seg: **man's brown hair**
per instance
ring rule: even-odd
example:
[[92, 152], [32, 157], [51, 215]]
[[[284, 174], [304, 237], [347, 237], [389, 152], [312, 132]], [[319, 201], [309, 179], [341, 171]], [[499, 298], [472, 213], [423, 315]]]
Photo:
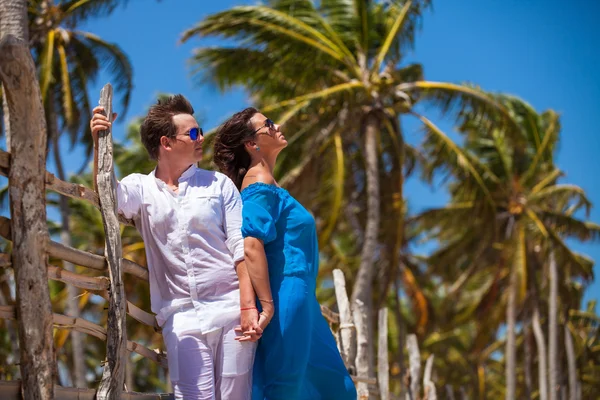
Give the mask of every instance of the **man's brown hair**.
[[193, 115], [194, 111], [192, 106], [188, 100], [181, 94], [177, 94], [163, 99], [159, 99], [157, 103], [151, 107], [141, 126], [140, 133], [142, 142], [148, 152], [149, 156], [154, 160], [158, 159], [160, 144], [160, 138], [163, 136], [174, 139], [177, 133], [177, 128], [173, 121], [173, 116], [181, 114], [188, 114]]

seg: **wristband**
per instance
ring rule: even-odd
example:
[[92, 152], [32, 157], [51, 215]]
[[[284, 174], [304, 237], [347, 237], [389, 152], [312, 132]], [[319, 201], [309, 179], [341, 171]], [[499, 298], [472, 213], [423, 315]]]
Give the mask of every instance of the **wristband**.
[[248, 307], [247, 308], [243, 308], [239, 309], [242, 311], [249, 310], [255, 309], [254, 310], [258, 309], [255, 307]]

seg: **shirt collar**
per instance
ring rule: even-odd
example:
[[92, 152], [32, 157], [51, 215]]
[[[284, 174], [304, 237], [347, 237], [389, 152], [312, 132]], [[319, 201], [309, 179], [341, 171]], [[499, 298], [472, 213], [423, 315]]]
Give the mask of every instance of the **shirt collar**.
[[[192, 177], [194, 173], [195, 173], [197, 168], [195, 164], [192, 164], [189, 168], [182, 173], [178, 180], [179, 182], [187, 180]], [[156, 177], [156, 166], [155, 169], [149, 174], [160, 184], [158, 185], [165, 186], [166, 188], [166, 184], [160, 179]]]
[[187, 180], [192, 177], [194, 173], [195, 173], [197, 168], [195, 164], [192, 164], [187, 170], [183, 172], [179, 179], [179, 181], [183, 181]]

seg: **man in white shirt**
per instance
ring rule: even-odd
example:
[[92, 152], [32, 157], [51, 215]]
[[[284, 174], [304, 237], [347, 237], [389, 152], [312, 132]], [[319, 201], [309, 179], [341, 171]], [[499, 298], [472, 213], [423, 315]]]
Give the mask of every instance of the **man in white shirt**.
[[[251, 374], [256, 342], [262, 331], [259, 326], [254, 294], [244, 262], [243, 239], [241, 235], [241, 198], [234, 184], [224, 174], [197, 168], [196, 164], [202, 157], [203, 133], [193, 115], [193, 108], [183, 96], [175, 95], [152, 106], [141, 127], [141, 139], [151, 158], [157, 160], [157, 168], [148, 175], [132, 174], [122, 179], [117, 186], [118, 209], [124, 216], [133, 220], [144, 241], [148, 265], [152, 312], [157, 313], [157, 322], [161, 325], [166, 346], [170, 377], [176, 398], [238, 400], [251, 399]], [[91, 124], [95, 150], [97, 145], [97, 134], [111, 125], [101, 107], [96, 107]]]

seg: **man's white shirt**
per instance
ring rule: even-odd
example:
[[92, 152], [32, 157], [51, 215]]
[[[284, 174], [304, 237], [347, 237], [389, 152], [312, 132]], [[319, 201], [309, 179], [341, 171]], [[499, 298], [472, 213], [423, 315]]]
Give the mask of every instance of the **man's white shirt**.
[[239, 286], [234, 264], [244, 258], [241, 224], [242, 201], [239, 192], [231, 180], [221, 173], [200, 169], [192, 165], [179, 179], [178, 193], [173, 192], [162, 180], [155, 177], [155, 170], [149, 174], [132, 174], [121, 180], [117, 187], [118, 209], [126, 218], [133, 219], [144, 241], [149, 272], [152, 311], [157, 314], [157, 321], [161, 327], [172, 313], [194, 307], [199, 325], [190, 328], [206, 333], [218, 329], [239, 318], [240, 313]]

